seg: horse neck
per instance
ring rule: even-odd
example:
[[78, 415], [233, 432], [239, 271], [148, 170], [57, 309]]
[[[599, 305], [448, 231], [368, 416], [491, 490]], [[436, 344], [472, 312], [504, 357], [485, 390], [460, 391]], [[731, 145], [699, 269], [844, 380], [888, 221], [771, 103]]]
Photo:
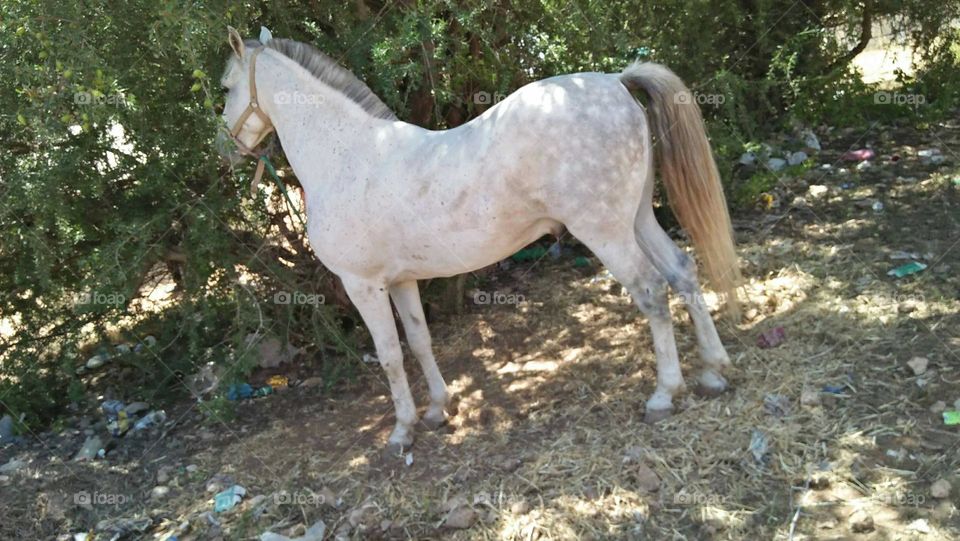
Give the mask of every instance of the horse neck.
[[288, 160], [307, 192], [313, 187], [308, 185], [316, 176], [316, 164], [323, 164], [323, 172], [334, 173], [349, 161], [374, 157], [363, 154], [375, 152], [371, 143], [378, 131], [389, 129], [390, 121], [375, 118], [364, 111], [361, 107], [338, 91], [319, 81], [294, 62], [277, 54], [262, 55], [257, 67], [257, 88], [261, 105], [273, 124]]

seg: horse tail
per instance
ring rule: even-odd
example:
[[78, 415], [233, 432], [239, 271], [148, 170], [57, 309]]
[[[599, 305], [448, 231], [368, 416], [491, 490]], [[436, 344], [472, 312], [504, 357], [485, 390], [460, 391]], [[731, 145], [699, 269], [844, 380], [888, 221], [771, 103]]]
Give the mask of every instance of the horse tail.
[[738, 300], [736, 292], [741, 280], [739, 265], [734, 246], [732, 227], [718, 170], [713, 158], [700, 110], [691, 93], [677, 75], [661, 64], [637, 62], [625, 69], [620, 76], [621, 81], [629, 90], [643, 90], [650, 98], [648, 110], [660, 172], [671, 206], [681, 225], [690, 235], [711, 287], [726, 297], [729, 314], [738, 314]]

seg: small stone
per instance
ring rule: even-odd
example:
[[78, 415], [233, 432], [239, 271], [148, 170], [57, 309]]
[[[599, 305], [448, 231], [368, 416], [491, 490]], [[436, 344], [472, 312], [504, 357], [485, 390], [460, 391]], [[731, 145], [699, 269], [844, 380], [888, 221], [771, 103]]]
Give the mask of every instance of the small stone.
[[512, 504], [510, 509], [512, 514], [521, 515], [525, 514], [530, 511], [531, 507], [527, 501], [523, 500], [524, 501], [519, 501]]
[[815, 389], [806, 388], [802, 390], [801, 397], [801, 404], [804, 406], [819, 406], [821, 403], [821, 396], [820, 392]]
[[0, 473], [6, 474], [8, 473], [12, 473], [20, 469], [27, 464], [25, 461], [15, 458], [11, 458], [7, 463], [0, 467]]
[[185, 470], [189, 473], [194, 473], [194, 472], [198, 471], [199, 467], [195, 464], [189, 464], [191, 465], [186, 466]]
[[367, 528], [374, 524], [378, 510], [377, 506], [372, 503], [366, 503], [349, 512], [348, 517], [348, 522], [354, 529], [362, 527]]
[[790, 154], [787, 158], [787, 163], [792, 166], [799, 165], [803, 163], [808, 159], [808, 155], [802, 151], [798, 151]]
[[314, 376], [306, 379], [301, 382], [300, 386], [306, 388], [312, 388], [322, 386], [323, 382], [323, 378], [318, 376]]
[[86, 368], [91, 370], [96, 369], [102, 366], [107, 363], [110, 359], [109, 355], [103, 354], [98, 354], [88, 359], [85, 364]]
[[444, 520], [443, 525], [448, 528], [455, 529], [467, 529], [471, 527], [478, 521], [479, 517], [478, 513], [469, 506], [461, 505], [450, 511]]
[[932, 530], [927, 520], [925, 519], [916, 519], [908, 524], [906, 528], [907, 531], [914, 531], [923, 534], [929, 534]]
[[169, 471], [167, 467], [161, 467], [157, 473], [157, 483], [161, 485], [165, 484], [169, 481], [170, 477], [169, 475]]
[[636, 463], [641, 462], [646, 454], [645, 449], [641, 446], [632, 446], [625, 450], [623, 459], [621, 460], [625, 463], [629, 463], [633, 462]]
[[156, 500], [166, 498], [170, 493], [170, 488], [166, 486], [160, 485], [154, 487], [151, 491], [150, 498]]
[[930, 361], [926, 358], [917, 356], [912, 358], [907, 364], [912, 370], [914, 374], [918, 376], [924, 374], [927, 370]]
[[500, 469], [505, 472], [511, 473], [517, 470], [523, 462], [519, 458], [513, 457], [509, 457], [500, 462]]
[[658, 491], [660, 487], [660, 477], [650, 468], [644, 464], [640, 464], [636, 472], [637, 478], [637, 484], [640, 489], [645, 492], [650, 493]]
[[770, 171], [777, 172], [783, 169], [787, 165], [787, 161], [783, 159], [779, 158], [770, 158], [766, 164], [767, 167]]
[[916, 301], [912, 300], [907, 300], [899, 303], [897, 308], [899, 313], [908, 314], [913, 312], [917, 309], [917, 305]]
[[828, 191], [828, 187], [824, 185], [810, 185], [808, 188], [808, 192], [811, 197], [818, 198], [826, 195]]
[[932, 496], [937, 499], [944, 499], [949, 497], [952, 488], [950, 483], [946, 479], [941, 479], [934, 482], [931, 486], [930, 491]]
[[234, 485], [234, 479], [229, 475], [218, 473], [208, 480], [205, 486], [206, 491], [209, 493], [217, 493], [222, 491], [233, 485]]
[[943, 400], [938, 400], [932, 404], [929, 408], [930, 413], [939, 414], [946, 410], [946, 404]]
[[957, 399], [953, 404], [953, 409], [956, 410], [960, 410], [960, 399]]
[[319, 491], [318, 495], [321, 499], [323, 504], [330, 507], [335, 508], [338, 506], [337, 498], [334, 492], [330, 488], [325, 486]]
[[875, 527], [872, 515], [862, 510], [858, 510], [851, 515], [849, 521], [851, 531], [855, 533], [867, 533], [873, 531]]

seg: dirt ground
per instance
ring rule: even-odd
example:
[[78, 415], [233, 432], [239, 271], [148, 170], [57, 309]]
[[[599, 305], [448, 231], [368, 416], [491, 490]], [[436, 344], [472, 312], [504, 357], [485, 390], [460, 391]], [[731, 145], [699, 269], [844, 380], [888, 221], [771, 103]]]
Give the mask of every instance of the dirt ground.
[[[164, 428], [118, 439], [104, 459], [72, 461], [88, 432], [105, 431], [95, 423], [32, 436], [0, 450], [0, 464], [12, 464], [0, 476], [0, 539], [67, 539], [100, 526], [88, 539], [111, 539], [110, 529], [134, 539], [258, 539], [265, 530], [295, 537], [322, 519], [326, 538], [590, 539], [960, 539], [960, 426], [946, 425], [941, 412], [960, 405], [960, 265], [960, 125], [940, 125], [922, 133], [898, 129], [824, 133], [817, 166], [798, 177], [785, 178], [771, 193], [770, 208], [734, 217], [746, 279], [745, 319], [738, 324], [715, 318], [734, 364], [730, 391], [712, 400], [684, 394], [673, 418], [655, 425], [643, 424], [644, 402], [654, 388], [655, 364], [647, 322], [594, 258], [584, 268], [569, 257], [524, 263], [486, 275], [476, 287], [517, 303], [469, 304], [463, 316], [442, 316], [431, 325], [439, 364], [459, 403], [448, 428], [435, 432], [421, 430], [409, 456], [381, 458], [379, 451], [394, 421], [389, 392], [376, 364], [359, 381], [330, 395], [308, 385], [240, 403], [232, 421], [211, 422], [194, 403], [169, 408]], [[676, 301], [672, 307], [685, 374], [692, 374], [698, 363], [690, 320]], [[873, 166], [862, 171], [839, 161], [842, 151], [868, 143], [878, 152]], [[214, 513], [213, 493], [234, 484], [246, 488], [242, 501], [229, 511]], [[928, 268], [899, 280], [886, 273], [907, 261], [909, 251]], [[758, 348], [759, 333], [782, 326], [786, 339], [778, 347]], [[407, 360], [416, 398], [425, 404], [427, 389], [414, 360]], [[941, 148], [946, 163], [928, 165], [917, 152], [932, 147]]]

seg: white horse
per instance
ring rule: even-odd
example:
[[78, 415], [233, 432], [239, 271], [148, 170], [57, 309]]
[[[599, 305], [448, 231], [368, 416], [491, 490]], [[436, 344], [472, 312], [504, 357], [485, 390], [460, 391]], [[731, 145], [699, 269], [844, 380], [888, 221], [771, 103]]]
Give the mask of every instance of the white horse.
[[[435, 361], [416, 280], [457, 275], [497, 262], [547, 233], [558, 233], [563, 226], [586, 245], [627, 289], [641, 311], [648, 317], [657, 361], [657, 388], [646, 404], [646, 419], [652, 422], [670, 416], [673, 396], [685, 388], [667, 302], [667, 284], [683, 297], [695, 328], [703, 368], [697, 380], [707, 394], [721, 393], [727, 386], [721, 372], [730, 362], [698, 287], [695, 262], [674, 244], [658, 224], [652, 211], [654, 148], [673, 209], [693, 241], [712, 286], [734, 307], [739, 272], [725, 200], [698, 107], [679, 78], [664, 66], [636, 62], [620, 74], [583, 73], [553, 77], [524, 86], [467, 124], [445, 131], [432, 131], [400, 121], [357, 77], [311, 46], [290, 40], [244, 41], [231, 27], [228, 40], [233, 52], [221, 82], [228, 92], [223, 116], [241, 152], [256, 155], [254, 148], [274, 129], [305, 193], [308, 237], [319, 260], [339, 277], [371, 333], [380, 363], [388, 378], [397, 420], [387, 443], [387, 452], [400, 452], [412, 444], [418, 416], [403, 365], [402, 352], [390, 299], [397, 309], [412, 351], [422, 366], [429, 388], [429, 405], [421, 421], [430, 429], [446, 423], [449, 392]], [[645, 91], [651, 103], [647, 113], [630, 91]]]

